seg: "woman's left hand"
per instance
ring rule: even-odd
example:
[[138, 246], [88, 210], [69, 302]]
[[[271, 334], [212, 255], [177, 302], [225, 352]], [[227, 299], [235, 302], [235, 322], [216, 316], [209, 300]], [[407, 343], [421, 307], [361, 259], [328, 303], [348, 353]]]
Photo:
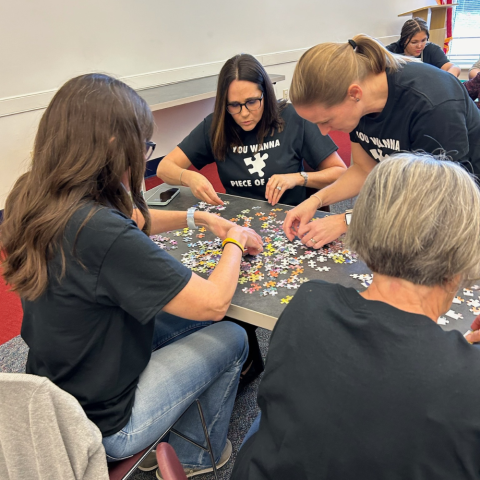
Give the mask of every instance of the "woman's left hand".
[[283, 194], [286, 190], [294, 188], [295, 186], [299, 186], [303, 185], [304, 181], [302, 176], [298, 173], [291, 174], [278, 174], [271, 176], [267, 184], [266, 189], [265, 196], [268, 202], [273, 206], [278, 203]]

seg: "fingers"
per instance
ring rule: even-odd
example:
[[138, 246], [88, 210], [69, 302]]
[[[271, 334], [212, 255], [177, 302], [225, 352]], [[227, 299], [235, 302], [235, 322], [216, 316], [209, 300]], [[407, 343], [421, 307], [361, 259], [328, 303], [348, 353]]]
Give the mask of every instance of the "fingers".
[[480, 330], [480, 315], [478, 315], [474, 320], [472, 324], [471, 325], [471, 330], [473, 331]]
[[480, 343], [480, 330], [477, 330], [465, 336], [465, 339], [470, 343]]
[[291, 187], [285, 181], [282, 175], [273, 175], [269, 180], [266, 187], [266, 191], [265, 196], [267, 201], [273, 206], [278, 203], [281, 197], [286, 190]]

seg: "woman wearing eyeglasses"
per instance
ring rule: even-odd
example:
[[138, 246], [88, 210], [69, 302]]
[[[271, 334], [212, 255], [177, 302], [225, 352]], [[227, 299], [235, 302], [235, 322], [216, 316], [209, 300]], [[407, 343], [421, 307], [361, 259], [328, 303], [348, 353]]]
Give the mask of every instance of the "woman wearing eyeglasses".
[[[283, 101], [277, 101], [272, 84], [264, 68], [251, 54], [241, 54], [233, 57], [227, 61], [220, 72], [214, 112], [203, 120], [181, 143], [160, 162], [156, 175], [169, 184], [189, 186], [196, 197], [211, 204], [223, 204], [209, 181], [200, 173], [187, 169], [193, 164], [198, 170], [211, 163], [216, 162], [220, 179], [228, 194], [236, 195], [268, 201], [273, 205], [280, 201], [291, 205], [299, 205], [306, 197], [305, 186], [320, 189], [334, 182], [347, 168], [336, 152], [337, 147], [328, 136], [323, 136], [315, 125], [299, 117], [292, 106]], [[303, 171], [303, 158], [314, 171], [307, 173]]]

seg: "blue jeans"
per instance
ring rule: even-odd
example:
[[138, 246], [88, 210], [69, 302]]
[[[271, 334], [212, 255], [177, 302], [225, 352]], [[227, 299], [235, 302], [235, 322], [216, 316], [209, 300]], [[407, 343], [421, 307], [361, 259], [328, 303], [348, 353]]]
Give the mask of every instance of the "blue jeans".
[[[175, 426], [178, 431], [205, 446], [204, 434], [195, 402], [198, 397], [202, 406], [216, 462], [220, 457], [226, 442], [228, 428], [237, 390], [240, 372], [248, 353], [248, 344], [245, 331], [236, 324], [229, 322], [198, 322], [187, 320], [163, 312], [156, 317], [151, 359], [140, 376], [131, 417], [122, 430], [113, 435], [102, 439], [109, 461], [119, 460], [135, 454], [154, 442], [187, 410], [184, 416]], [[171, 433], [168, 441], [174, 448], [181, 462], [185, 467], [192, 468], [211, 466], [209, 454]]]

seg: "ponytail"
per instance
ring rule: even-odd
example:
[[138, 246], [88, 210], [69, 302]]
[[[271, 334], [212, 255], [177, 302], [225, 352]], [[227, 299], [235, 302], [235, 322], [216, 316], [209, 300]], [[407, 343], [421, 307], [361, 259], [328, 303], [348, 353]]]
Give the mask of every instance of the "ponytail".
[[346, 43], [324, 43], [313, 47], [303, 54], [296, 66], [294, 73], [290, 90], [290, 97], [293, 105], [309, 105], [315, 103], [320, 103], [328, 107], [341, 103], [347, 95], [348, 89], [352, 83], [364, 80], [369, 75], [375, 75], [385, 72], [387, 68], [391, 71], [397, 71], [406, 63], [406, 59], [391, 53], [377, 40], [365, 34], [358, 34]]

